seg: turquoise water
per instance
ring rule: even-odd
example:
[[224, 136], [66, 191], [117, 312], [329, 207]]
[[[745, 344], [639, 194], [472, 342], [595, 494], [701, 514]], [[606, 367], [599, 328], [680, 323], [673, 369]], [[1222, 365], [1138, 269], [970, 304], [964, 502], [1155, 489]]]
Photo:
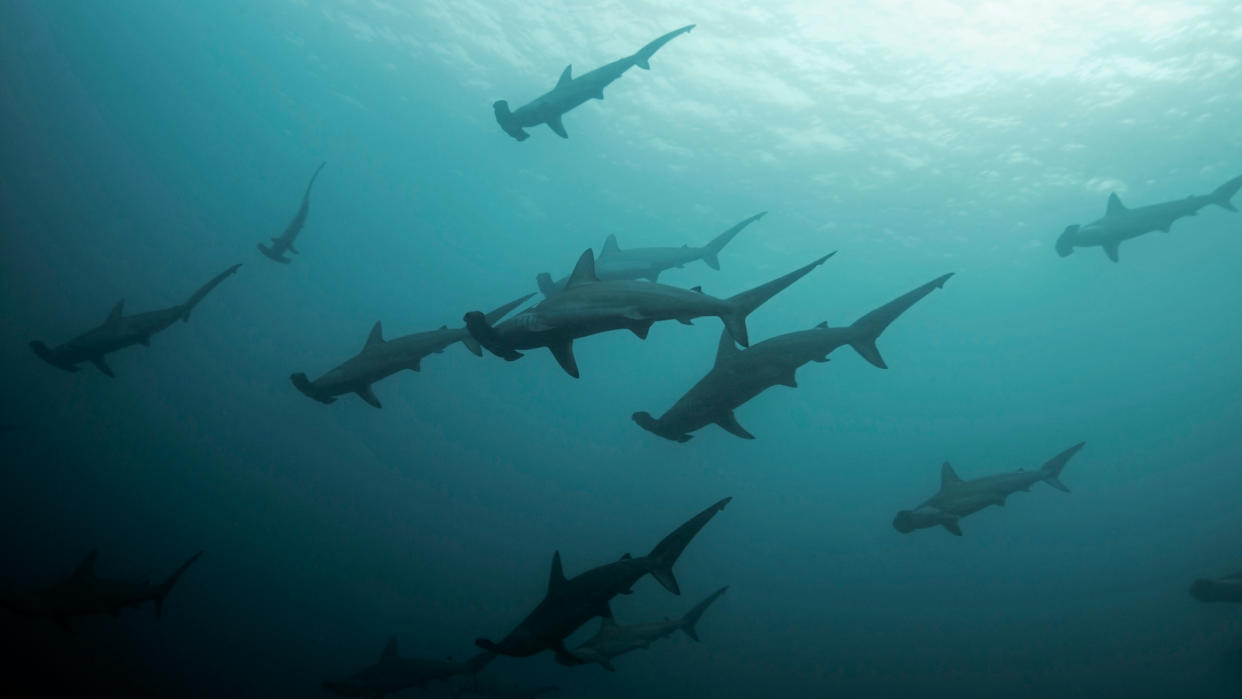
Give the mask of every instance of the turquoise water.
[[[16, 0], [0, 6], [0, 239], [6, 484], [0, 491], [3, 573], [22, 582], [51, 582], [97, 547], [101, 575], [164, 574], [196, 549], [206, 549], [156, 620], [148, 609], [83, 620], [74, 631], [5, 615], [5, 682], [99, 695], [326, 696], [319, 683], [373, 662], [392, 633], [408, 656], [468, 658], [476, 637], [500, 638], [542, 598], [552, 551], [560, 550], [569, 575], [648, 549], [674, 526], [721, 497], [735, 497], [678, 562], [681, 598], [646, 579], [612, 607], [623, 624], [673, 617], [723, 584], [731, 588], [700, 623], [701, 646], [679, 637], [617, 660], [618, 672], [557, 666], [550, 656], [496, 660], [484, 674], [577, 696], [1234, 696], [1242, 690], [1242, 630], [1236, 608], [1196, 604], [1185, 591], [1193, 579], [1238, 569], [1242, 386], [1238, 215], [1216, 207], [1124, 245], [1117, 265], [1093, 248], [1060, 259], [1052, 245], [1065, 226], [1101, 217], [1110, 191], [1134, 207], [1208, 192], [1242, 172], [1242, 8], [1233, 2], [851, 3], [259, 2], [105, 3]], [[533, 290], [536, 273], [567, 274], [581, 251], [615, 233], [623, 247], [699, 244], [756, 212], [769, 211], [721, 252], [719, 273], [696, 261], [660, 281], [728, 297], [836, 250], [838, 254], [750, 317], [752, 341], [855, 317], [948, 271], [956, 276], [897, 321], [878, 342], [890, 369], [876, 370], [846, 346], [736, 411], [754, 442], [709, 426], [681, 445], [638, 429], [631, 412], [662, 413], [713, 365], [720, 322], [657, 323], [647, 340], [616, 332], [577, 342], [581, 379], [568, 378], [544, 349], [511, 364], [455, 345], [375, 387], [382, 411], [350, 395], [327, 407], [295, 391], [289, 373], [321, 374], [360, 350], [376, 319], [390, 336], [436, 328]], [[1071, 496], [1041, 485], [965, 520], [960, 540], [939, 529], [898, 535], [891, 518], [935, 493], [943, 460], [967, 478], [1038, 464], [1082, 439], [1088, 444], [1063, 472]], [[119, 298], [134, 312], [177, 304], [217, 271], [244, 263], [185, 323], [109, 358], [115, 381], [89, 367], [67, 375], [37, 360], [26, 342], [58, 343], [102, 321]], [[568, 141], [539, 125], [519, 144], [496, 126], [492, 101], [521, 105], [551, 88], [567, 63], [578, 75], [691, 22], [698, 26], [564, 119]], [[253, 248], [285, 228], [318, 162], [324, 161], [296, 258], [284, 267]]]

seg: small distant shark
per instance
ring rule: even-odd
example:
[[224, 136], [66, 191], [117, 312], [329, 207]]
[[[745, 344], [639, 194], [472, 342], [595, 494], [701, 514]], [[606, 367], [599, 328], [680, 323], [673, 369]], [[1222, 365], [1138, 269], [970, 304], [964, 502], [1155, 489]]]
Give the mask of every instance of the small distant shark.
[[809, 362], [826, 362], [830, 353], [847, 343], [866, 360], [879, 368], [888, 368], [874, 343], [894, 320], [933, 290], [942, 287], [953, 274], [945, 274], [866, 314], [849, 326], [830, 328], [825, 321], [813, 329], [777, 336], [740, 351], [727, 331], [720, 338], [714, 368], [657, 420], [648, 412], [635, 412], [631, 418], [642, 428], [667, 439], [684, 443], [693, 438], [690, 433], [711, 424], [716, 424], [731, 434], [744, 439], [754, 439], [753, 435], [739, 424], [733, 411], [772, 386], [781, 385], [797, 387], [795, 376], [797, 369]]
[[[420, 371], [421, 359], [431, 354], [442, 352], [445, 348], [459, 341], [477, 356], [482, 356], [482, 349], [465, 328], [450, 328], [443, 326], [438, 330], [416, 333], [384, 341], [381, 322], [376, 321], [365, 344], [359, 353], [314, 381], [310, 381], [304, 373], [293, 373], [290, 378], [295, 387], [310, 398], [326, 404], [335, 402], [337, 396], [348, 393], [355, 393], [374, 408], [382, 408], [372, 389], [373, 383], [403, 370]], [[492, 311], [485, 316], [488, 323], [495, 323], [534, 294], [527, 294]]]
[[610, 672], [616, 671], [611, 659], [631, 651], [649, 648], [652, 642], [667, 637], [679, 629], [696, 642], [700, 640], [695, 627], [707, 607], [728, 590], [726, 586], [721, 588], [690, 610], [680, 619], [628, 626], [618, 626], [613, 619], [603, 618], [599, 629], [595, 636], [573, 650], [574, 654], [588, 662], [596, 662]]
[[1190, 594], [1197, 600], [1201, 602], [1217, 602], [1242, 603], [1242, 569], [1237, 572], [1217, 579], [1196, 579], [1190, 589]]
[[162, 609], [165, 598], [185, 571], [202, 555], [201, 551], [193, 555], [159, 585], [152, 585], [144, 580], [127, 581], [102, 579], [96, 576], [94, 570], [97, 552], [92, 550], [66, 580], [44, 587], [4, 596], [0, 601], [0, 605], [21, 616], [54, 619], [64, 630], [69, 630], [69, 618], [101, 614], [118, 615], [122, 608], [135, 608], [148, 601], [153, 602], [157, 618], [162, 616]]
[[485, 348], [510, 362], [524, 356], [515, 350], [547, 347], [567, 374], [577, 379], [579, 373], [573, 350], [573, 340], [608, 331], [627, 329], [644, 340], [653, 323], [660, 320], [675, 320], [688, 325], [695, 317], [719, 316], [733, 338], [744, 346], [748, 344], [746, 317], [762, 304], [827, 260], [830, 254], [777, 279], [726, 299], [717, 298], [704, 294], [699, 287], [688, 290], [651, 282], [627, 280], [601, 281], [596, 274], [592, 251], [588, 249], [581, 256], [563, 291], [493, 327], [479, 311], [467, 313], [464, 319], [471, 335]]
[[184, 303], [167, 308], [123, 317], [124, 300], [119, 301], [102, 324], [93, 329], [54, 348], [48, 348], [42, 341], [34, 341], [29, 344], [36, 355], [51, 365], [72, 373], [78, 370], [77, 365], [83, 362], [90, 362], [108, 377], [116, 377], [105, 359], [105, 355], [126, 347], [139, 344], [149, 346], [152, 335], [169, 327], [177, 320], [188, 322], [192, 310], [202, 301], [204, 297], [226, 278], [234, 273], [241, 265], [235, 264], [216, 276], [199, 289]]
[[292, 245], [304, 226], [307, 218], [309, 206], [309, 195], [316, 178], [326, 163], [326, 161], [320, 164], [313, 174], [308, 184], [299, 210], [281, 235], [272, 238], [270, 247], [261, 243], [256, 246], [267, 257], [277, 262], [288, 264], [292, 258], [285, 257], [285, 253], [300, 254]]
[[668, 33], [649, 43], [633, 55], [620, 59], [575, 78], [572, 77], [572, 65], [566, 67], [553, 89], [513, 112], [506, 100], [499, 100], [493, 104], [496, 120], [504, 131], [518, 141], [525, 141], [530, 136], [523, 127], [532, 127], [545, 122], [559, 137], [569, 138], [561, 119], [564, 114], [591, 99], [604, 100], [603, 90], [634, 65], [649, 71], [649, 60], [657, 51], [674, 38], [693, 29], [696, 25], [689, 25]]
[[646, 556], [634, 558], [627, 554], [618, 561], [589, 570], [569, 580], [564, 576], [559, 551], [554, 554], [547, 592], [544, 599], [523, 621], [498, 643], [482, 638], [476, 640], [476, 645], [485, 650], [510, 656], [523, 657], [534, 655], [545, 650], [553, 650], [559, 663], [569, 665], [584, 664], [584, 660], [570, 653], [565, 646], [565, 639], [593, 617], [612, 618], [610, 602], [616, 595], [632, 593], [633, 584], [649, 573], [673, 594], [680, 594], [680, 588], [673, 574], [673, 565], [695, 535], [720, 511], [730, 502], [731, 498], [724, 498], [693, 517], [666, 537]]
[[1036, 483], [1042, 481], [1063, 492], [1070, 491], [1058, 478], [1066, 463], [1084, 446], [1085, 442], [1080, 442], [1052, 458], [1039, 469], [1032, 471], [1021, 470], [967, 481], [961, 480], [948, 462], [942, 464], [940, 492], [914, 510], [901, 510], [892, 523], [900, 533], [909, 533], [917, 529], [942, 526], [956, 536], [962, 536], [959, 519], [992, 505], [1004, 506], [1007, 497], [1014, 492], [1027, 491]]
[[1229, 211], [1238, 211], [1230, 201], [1242, 186], [1242, 175], [1225, 183], [1211, 193], [1132, 209], [1125, 207], [1115, 192], [1109, 195], [1105, 216], [1084, 226], [1074, 225], [1068, 226], [1055, 243], [1056, 250], [1061, 257], [1069, 256], [1076, 247], [1100, 246], [1112, 262], [1119, 261], [1119, 246], [1122, 242], [1155, 231], [1168, 232], [1177, 219], [1196, 215], [1199, 210], [1208, 205], [1214, 204]]
[[413, 687], [426, 688], [431, 681], [446, 681], [455, 676], [476, 674], [494, 658], [496, 654], [488, 652], [480, 653], [464, 662], [399, 657], [396, 636], [392, 636], [386, 645], [377, 663], [339, 681], [325, 681], [322, 686], [328, 691], [341, 696], [382, 699], [385, 695]]
[[[761, 212], [736, 224], [702, 247], [691, 247], [684, 245], [680, 248], [664, 247], [637, 248], [622, 250], [619, 246], [615, 235], [608, 236], [595, 263], [596, 275], [601, 281], [643, 279], [656, 282], [661, 272], [673, 268], [681, 268], [692, 261], [701, 260], [714, 270], [720, 270], [718, 254], [747, 225], [762, 218], [768, 212]], [[551, 275], [545, 272], [537, 275], [537, 284], [544, 296], [550, 296], [563, 290], [569, 278], [553, 281]]]

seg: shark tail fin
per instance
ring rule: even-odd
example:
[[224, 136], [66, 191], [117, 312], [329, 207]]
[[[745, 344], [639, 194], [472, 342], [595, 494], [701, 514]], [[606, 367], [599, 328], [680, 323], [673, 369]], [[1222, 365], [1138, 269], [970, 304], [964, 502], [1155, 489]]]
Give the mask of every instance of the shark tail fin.
[[920, 300], [936, 289], [941, 288], [953, 274], [949, 273], [939, 277], [862, 316], [850, 326], [852, 339], [849, 343], [857, 353], [870, 363], [879, 368], [888, 368], [875, 343], [879, 337], [893, 321]]
[[184, 322], [188, 322], [192, 310], [217, 286], [226, 278], [235, 273], [242, 264], [235, 264], [214, 277], [194, 293], [182, 306], [182, 312], [181, 317]]
[[158, 587], [153, 598], [157, 618], [162, 617], [162, 610], [164, 599], [174, 586], [185, 571], [201, 556], [203, 552], [199, 551], [192, 556], [185, 562]]
[[536, 278], [537, 284], [540, 291], [545, 297], [549, 297], [561, 291], [562, 287], [557, 285], [549, 273], [545, 272], [538, 274]]
[[815, 261], [781, 277], [726, 299], [730, 309], [721, 317], [726, 328], [735, 341], [744, 347], [749, 346], [746, 318], [751, 312], [834, 255], [835, 252], [824, 256]]
[[1068, 487], [1063, 484], [1059, 479], [1060, 474], [1066, 464], [1085, 444], [1085, 442], [1080, 442], [1057, 455], [1044, 464], [1040, 469], [1043, 474], [1043, 480], [1051, 486], [1064, 492], [1070, 492]]
[[681, 620], [681, 629], [692, 639], [697, 642], [700, 641], [696, 629], [696, 625], [704, 612], [712, 603], [727, 591], [728, 586], [724, 586], [702, 601], [686, 613]]
[[716, 237], [703, 248], [704, 252], [702, 258], [707, 265], [714, 270], [720, 270], [718, 255], [725, 246], [743, 229], [751, 223], [763, 217], [767, 212], [763, 211], [736, 224]]
[[257, 245], [258, 250], [263, 254], [274, 261], [284, 264], [288, 264], [291, 260], [273, 248], [261, 243]]
[[1242, 175], [1227, 182], [1219, 187], [1210, 195], [1213, 203], [1227, 210], [1236, 212], [1237, 208], [1232, 204], [1231, 199], [1242, 187]]
[[727, 497], [710, 506], [683, 524], [659, 542], [647, 557], [651, 566], [650, 572], [665, 588], [674, 594], [680, 595], [680, 589], [673, 572], [673, 566], [688, 544], [707, 523], [731, 501], [732, 497]]
[[495, 355], [509, 361], [513, 361], [522, 357], [522, 353], [518, 352], [508, 345], [501, 336], [488, 321], [484, 314], [478, 311], [471, 311], [465, 315], [464, 319], [469, 335], [483, 347]]

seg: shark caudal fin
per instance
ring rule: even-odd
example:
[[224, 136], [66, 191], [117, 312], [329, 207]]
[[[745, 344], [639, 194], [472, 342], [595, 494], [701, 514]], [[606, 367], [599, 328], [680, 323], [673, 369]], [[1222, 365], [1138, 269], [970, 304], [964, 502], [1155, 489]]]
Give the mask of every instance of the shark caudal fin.
[[559, 284], [555, 281], [549, 273], [544, 272], [537, 275], [536, 279], [539, 290], [546, 297], [552, 296], [563, 290], [564, 286], [563, 282]]
[[1242, 175], [1225, 183], [1212, 192], [1210, 196], [1213, 203], [1229, 211], [1236, 212], [1237, 208], [1232, 204], [1231, 200], [1242, 187]]
[[484, 348], [495, 355], [509, 361], [514, 361], [522, 357], [522, 353], [516, 351], [506, 343], [500, 335], [487, 320], [484, 314], [478, 311], [472, 311], [465, 314], [463, 319], [469, 334]]
[[261, 243], [257, 245], [258, 250], [267, 257], [279, 263], [286, 264], [290, 263], [290, 258], [284, 257], [282, 253], [278, 251], [273, 247], [269, 247]]
[[728, 586], [724, 586], [705, 599], [690, 610], [680, 620], [681, 624], [680, 628], [692, 639], [697, 642], [700, 641], [696, 629], [696, 625], [704, 612], [711, 604], [728, 590]]
[[234, 273], [240, 268], [241, 263], [233, 265], [221, 273], [215, 276], [192, 295], [181, 307], [181, 317], [184, 322], [188, 322], [192, 310], [217, 286], [226, 278]]
[[731, 501], [732, 497], [726, 497], [707, 508], [683, 524], [659, 542], [647, 557], [651, 565], [650, 573], [670, 592], [679, 595], [680, 589], [673, 572], [673, 566], [688, 544], [707, 523]]
[[751, 312], [834, 255], [834, 252], [820, 258], [809, 264], [779, 278], [726, 299], [731, 309], [721, 316], [726, 328], [735, 341], [744, 347], [749, 346], [746, 318]]
[[529, 138], [529, 134], [522, 129], [513, 116], [506, 99], [494, 102], [493, 107], [496, 119], [501, 128], [508, 134], [519, 142]]
[[1085, 444], [1085, 442], [1080, 442], [1057, 455], [1044, 464], [1040, 469], [1043, 476], [1043, 481], [1055, 488], [1064, 492], [1070, 492], [1068, 487], [1063, 484], [1059, 479], [1060, 474], [1069, 459], [1073, 457]]
[[721, 251], [743, 228], [765, 216], [768, 212], [764, 211], [745, 219], [722, 233], [704, 246], [702, 258], [707, 265], [714, 270], [720, 270], [718, 255]]
[[163, 604], [165, 598], [181, 576], [201, 556], [203, 552], [199, 551], [191, 557], [161, 584], [159, 585], [154, 594], [153, 599], [157, 618], [161, 617]]
[[649, 60], [657, 51], [674, 38], [684, 33], [690, 32], [696, 25], [692, 24], [672, 31], [656, 39], [649, 43], [632, 56], [635, 65], [645, 70], [650, 70]]
[[941, 276], [864, 315], [851, 325], [851, 347], [868, 362], [879, 368], [888, 368], [877, 348], [876, 341], [892, 322], [912, 306], [934, 290], [942, 287], [954, 273], [950, 273]]

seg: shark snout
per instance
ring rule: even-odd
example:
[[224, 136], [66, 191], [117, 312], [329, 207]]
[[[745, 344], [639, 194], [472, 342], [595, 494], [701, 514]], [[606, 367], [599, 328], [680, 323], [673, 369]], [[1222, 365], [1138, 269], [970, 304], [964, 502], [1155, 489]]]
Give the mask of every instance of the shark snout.
[[896, 530], [901, 533], [911, 533], [916, 528], [914, 522], [913, 513], [909, 510], [901, 510], [896, 516], [893, 521], [893, 525]]

